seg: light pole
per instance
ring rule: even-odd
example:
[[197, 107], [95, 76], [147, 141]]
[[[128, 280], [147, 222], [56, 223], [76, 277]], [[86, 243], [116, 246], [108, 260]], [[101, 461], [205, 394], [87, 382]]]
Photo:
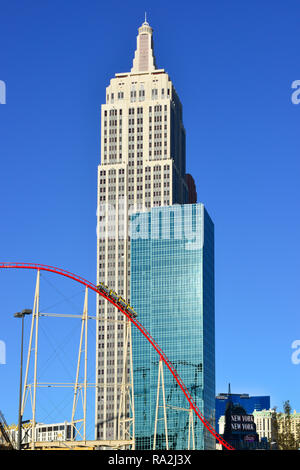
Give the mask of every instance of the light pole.
[[20, 371], [20, 381], [19, 400], [19, 404], [18, 425], [18, 431], [17, 450], [21, 450], [22, 428], [22, 415], [21, 411], [22, 405], [22, 380], [23, 358], [23, 347], [24, 325], [24, 319], [25, 315], [29, 315], [32, 314], [32, 310], [28, 309], [24, 309], [22, 312], [18, 312], [14, 314], [15, 319], [16, 318], [22, 318], [21, 344], [21, 350]]

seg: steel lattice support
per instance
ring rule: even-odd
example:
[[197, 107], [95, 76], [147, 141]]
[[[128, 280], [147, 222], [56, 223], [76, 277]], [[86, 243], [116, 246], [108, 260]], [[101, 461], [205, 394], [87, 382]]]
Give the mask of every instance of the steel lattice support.
[[[85, 292], [85, 296], [83, 312], [81, 326], [81, 330], [77, 364], [76, 377], [75, 381], [73, 402], [71, 422], [74, 430], [74, 435], [73, 437], [75, 440], [76, 434], [80, 434], [84, 441], [86, 440], [86, 420], [87, 398], [87, 363], [88, 341], [87, 330], [88, 332], [88, 289], [86, 286]], [[83, 389], [83, 418], [76, 421], [74, 419], [79, 397], [79, 393]], [[81, 361], [81, 357], [84, 352], [84, 380], [83, 384], [79, 383], [79, 376]], [[83, 428], [83, 436], [80, 432], [81, 428], [76, 427], [76, 423], [80, 423], [81, 421]], [[83, 337], [84, 339], [84, 347], [83, 344]]]
[[190, 447], [191, 443], [191, 436], [192, 438], [193, 445], [192, 450], [195, 450], [195, 441], [194, 428], [194, 424], [193, 413], [194, 415], [192, 408], [190, 408], [189, 411], [189, 422], [188, 441], [188, 450], [189, 450], [192, 448]]
[[[157, 428], [158, 420], [160, 419], [164, 419], [165, 433], [166, 449], [167, 451], [169, 447], [168, 442], [168, 437], [167, 416], [166, 412], [165, 389], [164, 382], [163, 363], [162, 359], [160, 356], [158, 371], [157, 394], [156, 408], [154, 428], [154, 433], [153, 450], [157, 449], [156, 448], [156, 442]], [[159, 418], [158, 417], [159, 406], [160, 394], [160, 387], [162, 388], [163, 408], [163, 418]]]
[[[87, 411], [87, 388], [90, 387], [96, 388], [96, 384], [87, 383], [88, 336], [88, 320], [97, 318], [88, 315], [88, 288], [86, 285], [83, 311], [82, 316], [45, 313], [39, 312], [40, 288], [40, 270], [38, 270], [36, 284], [28, 350], [25, 376], [22, 400], [22, 415], [23, 415], [29, 395], [32, 413], [31, 428], [31, 441], [28, 445], [29, 449], [41, 448], [41, 443], [37, 441], [36, 430], [36, 418], [37, 388], [42, 387], [70, 387], [74, 389], [71, 422], [73, 430], [72, 440], [76, 443], [76, 437], [79, 437], [81, 446], [85, 442], [90, 446], [86, 433]], [[38, 349], [39, 316], [66, 317], [81, 318], [81, 327], [76, 372], [75, 383], [39, 383], [37, 379]], [[135, 423], [132, 356], [131, 329], [131, 324], [127, 319], [125, 336], [126, 338], [127, 352], [123, 366], [123, 379], [121, 385], [121, 401], [119, 415], [118, 439], [107, 441], [99, 441], [103, 447], [134, 449], [135, 445], [134, 434]], [[82, 406], [83, 418], [75, 419], [78, 403], [81, 396], [82, 400]], [[33, 361], [33, 383], [28, 383], [29, 369]], [[79, 381], [80, 371], [82, 367], [82, 362], [84, 363], [83, 368], [83, 381]], [[130, 416], [127, 416], [127, 403], [129, 403]], [[129, 361], [129, 375], [127, 370], [128, 366]]]
[[31, 358], [32, 346], [34, 335], [34, 368], [33, 391], [33, 397], [31, 395], [32, 415], [32, 436], [31, 434], [32, 442], [32, 447], [34, 450], [36, 435], [35, 437], [36, 417], [36, 405], [37, 383], [37, 369], [38, 347], [38, 339], [39, 317], [39, 306], [40, 284], [40, 270], [38, 270], [37, 273], [36, 287], [35, 291], [34, 304], [32, 314], [31, 328], [30, 335], [28, 350], [24, 385], [23, 392], [21, 414], [23, 417], [26, 404], [26, 399], [30, 390], [30, 395], [31, 393], [31, 384], [28, 384], [28, 375]]
[[[132, 348], [131, 323], [126, 318], [125, 325], [125, 334], [123, 370], [120, 394], [120, 399], [118, 419], [118, 440], [125, 440], [127, 439], [132, 441], [131, 449], [135, 450], [135, 419], [134, 396], [133, 373]], [[128, 413], [127, 406], [129, 404], [129, 411]], [[129, 363], [129, 374], [128, 371], [128, 361]]]

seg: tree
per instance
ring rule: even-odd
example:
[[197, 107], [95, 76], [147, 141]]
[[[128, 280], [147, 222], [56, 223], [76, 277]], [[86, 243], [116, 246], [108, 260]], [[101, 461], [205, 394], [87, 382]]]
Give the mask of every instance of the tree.
[[283, 412], [277, 412], [276, 408], [274, 409], [273, 422], [275, 438], [279, 450], [298, 450], [300, 447], [300, 425], [298, 424], [294, 431], [293, 429], [292, 422], [292, 417], [291, 413], [292, 409], [289, 400], [288, 400], [283, 403]]

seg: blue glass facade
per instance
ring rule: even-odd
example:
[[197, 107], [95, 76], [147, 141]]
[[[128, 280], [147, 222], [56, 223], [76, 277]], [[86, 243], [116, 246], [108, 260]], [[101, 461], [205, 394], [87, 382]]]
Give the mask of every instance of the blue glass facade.
[[[138, 318], [169, 358], [186, 385], [200, 410], [214, 426], [215, 390], [214, 259], [214, 226], [202, 203], [186, 205], [154, 208], [148, 212], [134, 214], [131, 218], [131, 303], [138, 314]], [[132, 332], [135, 403], [135, 432], [137, 449], [152, 449], [153, 443], [159, 360], [158, 353], [134, 327]], [[189, 423], [188, 402], [168, 370], [164, 367], [164, 375], [167, 411], [169, 449], [187, 449]], [[214, 449], [215, 441], [209, 433], [204, 432], [202, 424], [194, 414], [195, 449]], [[161, 418], [158, 422], [156, 448], [165, 449], [165, 431], [164, 422]], [[159, 408], [159, 418], [163, 417], [163, 409]]]
[[[270, 409], [270, 396], [250, 396], [247, 394], [230, 394], [230, 398], [234, 406], [235, 405], [239, 405], [244, 408], [247, 414], [252, 414], [255, 410], [260, 411], [265, 409], [268, 410]], [[216, 410], [216, 430], [219, 431], [218, 426], [219, 426], [218, 422], [221, 416], [225, 416], [226, 405], [229, 400], [229, 395], [225, 393], [221, 393], [216, 398], [216, 402], [215, 406]]]

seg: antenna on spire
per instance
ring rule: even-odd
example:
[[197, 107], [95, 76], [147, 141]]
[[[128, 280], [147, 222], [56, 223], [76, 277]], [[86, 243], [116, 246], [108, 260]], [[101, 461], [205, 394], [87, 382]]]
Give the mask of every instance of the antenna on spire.
[[145, 24], [147, 21], [147, 12], [145, 10]]

